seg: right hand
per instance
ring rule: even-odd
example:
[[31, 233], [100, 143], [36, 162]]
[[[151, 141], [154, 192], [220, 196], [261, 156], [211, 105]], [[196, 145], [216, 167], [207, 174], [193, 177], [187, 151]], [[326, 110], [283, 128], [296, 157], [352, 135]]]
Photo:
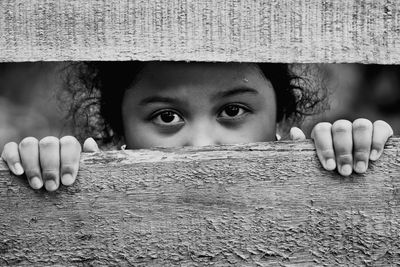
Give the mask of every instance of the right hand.
[[[30, 185], [34, 189], [39, 189], [45, 187], [47, 191], [54, 191], [58, 189], [60, 184], [60, 179], [63, 185], [68, 186], [72, 185], [75, 181], [78, 172], [81, 149], [81, 145], [75, 137], [71, 136], [65, 136], [59, 139], [57, 137], [47, 136], [39, 141], [33, 137], [26, 137], [18, 144], [14, 142], [10, 142], [5, 145], [1, 156], [8, 166], [12, 173], [19, 176], [25, 173]], [[100, 150], [93, 138], [89, 138], [84, 141], [83, 152], [95, 152]]]

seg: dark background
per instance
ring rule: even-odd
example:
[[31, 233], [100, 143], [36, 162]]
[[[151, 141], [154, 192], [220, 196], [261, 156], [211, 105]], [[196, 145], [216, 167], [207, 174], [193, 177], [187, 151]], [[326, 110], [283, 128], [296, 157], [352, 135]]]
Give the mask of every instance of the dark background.
[[[57, 97], [62, 89], [64, 80], [62, 74], [66, 63], [48, 62], [40, 63], [0, 63], [0, 149], [7, 141], [14, 141], [18, 142], [26, 136], [34, 136], [39, 139], [47, 135], [62, 136], [71, 133], [70, 122], [65, 119], [65, 108], [68, 103], [60, 102]], [[328, 97], [329, 109], [318, 115], [307, 118], [302, 127], [308, 136], [313, 125], [320, 121], [327, 121], [331, 122], [342, 118], [352, 120], [361, 117], [367, 118], [373, 121], [379, 119], [385, 120], [392, 125], [396, 135], [400, 132], [400, 68], [396, 66], [349, 64], [327, 64], [318, 66], [326, 71], [326, 81]]]

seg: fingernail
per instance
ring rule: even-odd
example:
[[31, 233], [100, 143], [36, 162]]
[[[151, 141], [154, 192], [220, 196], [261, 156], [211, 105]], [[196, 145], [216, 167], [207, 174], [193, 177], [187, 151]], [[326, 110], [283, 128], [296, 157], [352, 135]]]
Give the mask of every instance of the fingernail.
[[356, 163], [356, 166], [355, 171], [359, 173], [364, 173], [366, 170], [366, 166], [365, 162], [361, 161], [360, 161]]
[[346, 164], [342, 166], [341, 169], [341, 173], [342, 175], [347, 176], [351, 174], [352, 173], [352, 169], [351, 165], [347, 164]]
[[45, 183], [45, 187], [47, 191], [55, 191], [57, 188], [55, 181], [51, 180], [47, 180]]
[[18, 175], [22, 175], [24, 172], [22, 165], [19, 163], [15, 163], [14, 166], [15, 174]]
[[62, 184], [68, 186], [73, 184], [74, 180], [72, 175], [67, 173], [68, 174], [64, 174], [61, 179], [62, 180]]
[[30, 179], [31, 184], [32, 188], [36, 189], [40, 189], [43, 185], [42, 181], [38, 177], [34, 177]]
[[328, 159], [326, 162], [326, 168], [329, 170], [334, 170], [336, 166], [335, 160], [332, 159]]
[[373, 149], [370, 154], [370, 160], [373, 160], [374, 161], [378, 159], [379, 157], [379, 152], [375, 149]]

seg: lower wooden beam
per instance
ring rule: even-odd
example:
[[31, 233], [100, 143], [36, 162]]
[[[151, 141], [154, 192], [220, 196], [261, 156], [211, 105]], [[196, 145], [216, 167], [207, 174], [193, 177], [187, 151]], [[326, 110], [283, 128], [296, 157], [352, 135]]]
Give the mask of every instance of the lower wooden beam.
[[0, 265], [36, 266], [57, 265], [95, 266], [100, 265], [231, 265], [246, 266], [285, 265], [360, 265], [383, 266], [400, 264], [400, 161], [399, 156], [400, 138], [391, 138], [381, 159], [370, 166], [367, 174], [343, 178], [336, 173], [323, 170], [318, 161], [312, 144], [308, 141], [298, 143], [282, 142], [217, 147], [103, 152], [83, 155], [78, 180], [74, 186], [51, 193], [29, 189], [26, 180], [11, 175], [4, 165], [0, 162]]

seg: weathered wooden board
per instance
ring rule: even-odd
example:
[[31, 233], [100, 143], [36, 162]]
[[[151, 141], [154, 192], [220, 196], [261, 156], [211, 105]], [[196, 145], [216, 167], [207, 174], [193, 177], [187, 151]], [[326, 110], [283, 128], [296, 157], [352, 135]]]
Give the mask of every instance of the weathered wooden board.
[[400, 2], [395, 0], [206, 0], [199, 1], [183, 0], [27, 0], [0, 0], [0, 61], [53, 61], [76, 60], [163, 60], [286, 62], [350, 62], [396, 64], [400, 64]]
[[218, 147], [105, 152], [83, 155], [78, 182], [73, 187], [65, 188], [54, 194], [29, 189], [24, 179], [11, 176], [2, 163], [0, 170], [0, 265], [94, 265], [222, 265], [254, 266], [355, 265], [383, 266], [400, 264], [400, 138], [393, 138], [388, 142], [383, 157], [371, 166], [366, 175], [356, 175], [346, 178], [321, 169], [312, 144], [308, 141], [297, 143], [278, 142]]

